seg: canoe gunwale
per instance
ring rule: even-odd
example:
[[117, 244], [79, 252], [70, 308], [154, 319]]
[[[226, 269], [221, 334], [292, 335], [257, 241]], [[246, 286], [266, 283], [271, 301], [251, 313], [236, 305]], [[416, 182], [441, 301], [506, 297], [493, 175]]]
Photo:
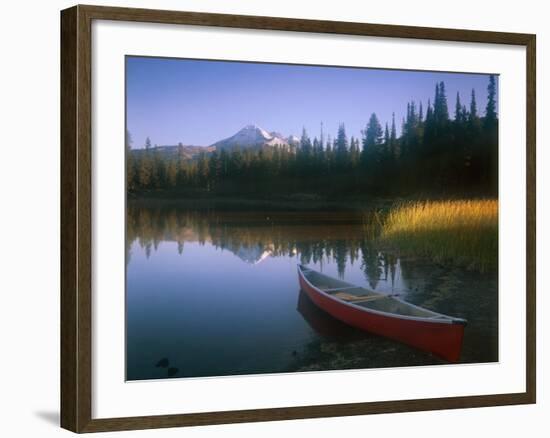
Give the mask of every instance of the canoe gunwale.
[[[377, 310], [361, 306], [338, 298], [322, 290], [309, 281], [302, 269], [302, 265], [298, 264], [298, 271], [301, 278], [312, 288], [317, 292], [334, 301], [365, 312], [380, 315], [389, 318], [402, 319], [406, 320], [423, 322], [437, 324], [457, 324], [466, 325], [467, 321], [464, 319], [454, 317], [429, 310], [395, 297], [388, 297], [408, 306], [432, 313], [433, 315], [429, 317], [420, 317], [404, 315]], [[309, 269], [306, 270], [315, 273], [316, 271]]]

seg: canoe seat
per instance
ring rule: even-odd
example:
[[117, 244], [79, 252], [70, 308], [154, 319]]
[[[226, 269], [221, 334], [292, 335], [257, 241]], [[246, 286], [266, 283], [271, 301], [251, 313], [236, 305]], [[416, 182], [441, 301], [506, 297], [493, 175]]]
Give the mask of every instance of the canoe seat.
[[360, 287], [356, 286], [348, 286], [342, 287], [330, 288], [322, 286], [316, 286], [324, 292], [332, 292], [348, 290], [353, 289], [360, 289]]
[[386, 295], [355, 295], [344, 292], [337, 292], [332, 295], [335, 296], [345, 301], [354, 303], [371, 301], [386, 298]]

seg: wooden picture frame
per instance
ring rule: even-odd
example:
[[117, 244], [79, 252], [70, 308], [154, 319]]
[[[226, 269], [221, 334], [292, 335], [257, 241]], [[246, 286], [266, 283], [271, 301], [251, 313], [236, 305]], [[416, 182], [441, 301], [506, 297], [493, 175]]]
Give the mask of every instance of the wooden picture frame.
[[[535, 194], [536, 80], [535, 75], [536, 35], [526, 34], [310, 20], [282, 18], [87, 6], [78, 6], [61, 11], [61, 427], [76, 432], [90, 432], [294, 419], [432, 410], [536, 403], [535, 240]], [[94, 20], [107, 20], [302, 32], [481, 43], [525, 46], [527, 89], [526, 97], [527, 192], [526, 303], [526, 391], [520, 393], [326, 405], [169, 415], [92, 419], [92, 254], [92, 158], [91, 154], [92, 110], [91, 75], [92, 66], [91, 25]]]

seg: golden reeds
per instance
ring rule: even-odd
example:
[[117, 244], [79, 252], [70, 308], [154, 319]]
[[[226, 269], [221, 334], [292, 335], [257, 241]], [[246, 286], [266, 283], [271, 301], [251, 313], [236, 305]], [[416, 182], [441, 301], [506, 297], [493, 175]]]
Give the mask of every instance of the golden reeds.
[[398, 204], [392, 208], [383, 222], [381, 234], [382, 241], [402, 252], [417, 255], [427, 256], [440, 263], [450, 262], [465, 266], [482, 271], [496, 268], [498, 261], [498, 200], [450, 200], [444, 201], [411, 202]]

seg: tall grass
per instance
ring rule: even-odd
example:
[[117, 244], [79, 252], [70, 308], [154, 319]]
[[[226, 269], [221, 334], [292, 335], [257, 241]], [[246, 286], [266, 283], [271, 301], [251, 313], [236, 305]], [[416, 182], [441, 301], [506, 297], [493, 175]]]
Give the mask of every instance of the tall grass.
[[408, 254], [426, 256], [439, 263], [451, 263], [482, 271], [495, 269], [498, 262], [498, 200], [450, 200], [448, 201], [434, 201], [402, 203], [393, 207], [382, 222], [381, 235], [382, 242], [389, 245], [395, 250]]

